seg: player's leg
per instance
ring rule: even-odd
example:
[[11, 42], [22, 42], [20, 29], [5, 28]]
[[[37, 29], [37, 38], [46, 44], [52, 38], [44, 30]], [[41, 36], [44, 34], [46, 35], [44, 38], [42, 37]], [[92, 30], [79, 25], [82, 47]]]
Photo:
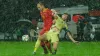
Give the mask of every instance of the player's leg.
[[[40, 31], [38, 39], [40, 41], [41, 47], [43, 48], [45, 54], [48, 53], [46, 47], [45, 47], [44, 38], [45, 38], [45, 32], [46, 32], [45, 28], [44, 28]], [[34, 50], [36, 49], [37, 50], [38, 47], [35, 48]], [[36, 44], [36, 46], [39, 44]], [[37, 43], [37, 42], [36, 42]]]
[[49, 31], [49, 33], [48, 31], [46, 35], [46, 39], [45, 43], [50, 53], [52, 53], [51, 44], [50, 40], [52, 40], [50, 38], [52, 33]]
[[56, 54], [58, 46], [58, 43], [60, 42], [57, 41], [53, 43], [53, 53], [51, 54]]
[[43, 36], [39, 36], [37, 40], [35, 45], [33, 54], [35, 54], [39, 46], [40, 46], [40, 44], [43, 49], [45, 54], [48, 53], [46, 47], [45, 46], [44, 37]]
[[36, 53], [37, 50], [40, 45], [40, 43], [44, 50], [45, 49], [46, 51], [46, 47], [43, 46], [44, 44], [43, 40], [42, 42], [43, 38], [43, 35], [39, 35], [39, 36], [35, 44], [34, 50], [33, 54]]
[[43, 37], [39, 38], [41, 41], [41, 47], [43, 48], [44, 52], [44, 54], [48, 54], [48, 52], [46, 46], [46, 40], [45, 42], [46, 38], [46, 33], [42, 34], [44, 35], [40, 35]]
[[58, 46], [59, 41], [58, 34], [54, 34], [53, 32], [51, 39], [51, 43], [53, 43], [53, 53], [51, 54], [56, 54]]
[[71, 41], [76, 44], [80, 43], [79, 42], [75, 40], [74, 39], [69, 30], [66, 30], [66, 33]]
[[37, 41], [36, 41], [34, 49], [33, 54], [35, 54], [37, 50], [40, 45], [40, 41], [41, 42], [38, 38]]
[[50, 53], [52, 53], [51, 44], [47, 37], [48, 33], [48, 32], [44, 33], [42, 36], [42, 40], [41, 45], [44, 50], [44, 54], [47, 54], [48, 52], [46, 48], [43, 47], [47, 47]]
[[51, 45], [50, 41], [46, 40], [45, 43], [45, 44], [48, 49], [51, 54], [52, 52]]
[[41, 41], [41, 47], [43, 48], [44, 52], [44, 54], [48, 54], [47, 47], [46, 49], [45, 42], [43, 41]]

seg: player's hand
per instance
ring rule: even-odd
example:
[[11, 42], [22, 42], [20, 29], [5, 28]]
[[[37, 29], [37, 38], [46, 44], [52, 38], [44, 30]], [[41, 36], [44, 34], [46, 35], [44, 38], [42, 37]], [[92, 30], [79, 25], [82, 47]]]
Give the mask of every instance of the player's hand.
[[55, 24], [55, 22], [57, 21], [53, 20], [53, 24]]
[[79, 43], [79, 41], [74, 41], [74, 43], [78, 45]]

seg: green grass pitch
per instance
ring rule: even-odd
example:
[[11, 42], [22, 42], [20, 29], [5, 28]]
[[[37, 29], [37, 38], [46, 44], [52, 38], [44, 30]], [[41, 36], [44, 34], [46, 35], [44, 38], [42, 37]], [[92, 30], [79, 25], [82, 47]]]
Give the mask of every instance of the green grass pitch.
[[82, 42], [78, 45], [73, 44], [75, 43], [64, 41], [59, 43], [58, 51], [56, 55], [46, 54], [47, 55], [41, 54], [43, 51], [41, 47], [38, 49], [36, 55], [34, 55], [32, 54], [33, 50], [33, 49], [35, 42], [5, 42], [1, 41], [0, 44], [0, 56], [100, 56], [100, 42]]

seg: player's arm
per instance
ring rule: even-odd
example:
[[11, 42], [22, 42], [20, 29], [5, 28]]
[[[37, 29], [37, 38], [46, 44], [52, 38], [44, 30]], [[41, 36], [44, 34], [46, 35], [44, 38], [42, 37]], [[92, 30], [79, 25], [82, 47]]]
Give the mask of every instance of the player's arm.
[[66, 23], [65, 25], [66, 29], [67, 33], [66, 33], [71, 41], [74, 42], [76, 41], [72, 38], [72, 37], [68, 30], [68, 27]]
[[56, 19], [58, 19], [58, 14], [56, 10], [52, 9], [51, 8], [53, 18]]
[[69, 38], [72, 42], [77, 44], [79, 42], [75, 40], [74, 40], [72, 36], [68, 30], [68, 27], [66, 23], [65, 25], [67, 33], [65, 34], [67, 34]]
[[67, 34], [69, 38], [73, 43], [78, 44], [79, 42], [75, 40], [74, 39], [70, 33], [68, 31]]
[[74, 43], [76, 42], [72, 37], [72, 36], [68, 31], [67, 34], [70, 40]]

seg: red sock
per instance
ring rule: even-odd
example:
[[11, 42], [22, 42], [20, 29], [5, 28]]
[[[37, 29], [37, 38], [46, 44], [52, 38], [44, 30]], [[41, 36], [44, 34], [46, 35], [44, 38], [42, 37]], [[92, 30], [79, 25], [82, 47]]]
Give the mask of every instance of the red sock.
[[44, 42], [42, 40], [41, 43], [41, 47], [43, 48], [44, 52], [44, 53], [48, 53], [47, 49]]
[[47, 47], [50, 52], [51, 54], [52, 52], [51, 45], [49, 41], [46, 41], [45, 43]]

